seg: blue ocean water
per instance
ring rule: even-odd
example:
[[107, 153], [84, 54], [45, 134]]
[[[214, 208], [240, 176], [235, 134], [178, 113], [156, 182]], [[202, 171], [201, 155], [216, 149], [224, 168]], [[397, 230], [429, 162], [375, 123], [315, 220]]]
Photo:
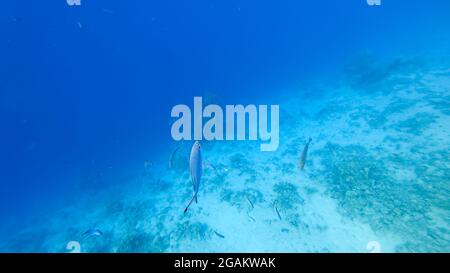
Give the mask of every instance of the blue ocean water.
[[[205, 1], [99, 1], [81, 0], [81, 6], [69, 6], [65, 0], [26, 2], [6, 0], [0, 3], [0, 116], [2, 127], [0, 139], [0, 252], [67, 252], [66, 246], [69, 241], [81, 241], [81, 252], [215, 252], [219, 251], [294, 252], [366, 252], [375, 247], [387, 252], [450, 252], [450, 156], [450, 63], [450, 2], [442, 0], [381, 1], [381, 6], [369, 6], [365, 0], [339, 1]], [[177, 104], [192, 105], [194, 96], [202, 96], [205, 102], [220, 104], [280, 104], [280, 144], [277, 152], [260, 152], [259, 143], [218, 141], [201, 143], [204, 157], [213, 168], [205, 166], [197, 204], [193, 204], [187, 215], [182, 212], [192, 196], [187, 154], [193, 142], [175, 143], [170, 133], [172, 107]], [[304, 171], [297, 166], [308, 137], [313, 138]], [[104, 234], [83, 239], [82, 234], [90, 228], [98, 228]]]

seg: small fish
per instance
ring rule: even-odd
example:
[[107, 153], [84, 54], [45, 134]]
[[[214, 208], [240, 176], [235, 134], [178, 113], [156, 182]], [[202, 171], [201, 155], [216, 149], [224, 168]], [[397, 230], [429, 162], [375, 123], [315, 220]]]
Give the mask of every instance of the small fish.
[[210, 167], [210, 168], [214, 169], [218, 174], [218, 169], [211, 163], [207, 161], [203, 161], [203, 166], [205, 169]]
[[147, 169], [151, 164], [149, 160], [145, 160], [144, 163], [144, 168]]
[[254, 208], [254, 206], [250, 199], [247, 197], [246, 198], [247, 200], [252, 209]]
[[102, 12], [110, 14], [114, 14], [114, 11], [109, 9], [104, 8], [103, 7]]
[[300, 160], [299, 165], [300, 170], [304, 170], [304, 167], [306, 162], [307, 154], [309, 146], [309, 145], [312, 140], [310, 137], [309, 140], [305, 146], [302, 152]]
[[13, 15], [10, 15], [9, 18], [12, 22], [16, 23], [22, 20], [21, 19], [21, 18], [18, 17]]
[[282, 219], [277, 207], [276, 202], [274, 204], [274, 208], [279, 219], [279, 220], [283, 220]]
[[84, 232], [82, 236], [84, 240], [85, 239], [93, 236], [99, 236], [103, 235], [103, 232], [98, 229], [92, 228], [89, 229], [85, 232]]
[[196, 204], [198, 202], [197, 200], [197, 196], [200, 184], [200, 182], [202, 174], [202, 165], [201, 146], [199, 141], [195, 141], [195, 142], [192, 147], [190, 157], [190, 171], [192, 183], [193, 185], [194, 195], [184, 211], [185, 214], [192, 203], [195, 199]]
[[180, 149], [181, 145], [177, 147], [171, 154], [169, 161], [169, 168], [170, 170], [173, 166], [173, 162], [176, 152]]
[[80, 29], [82, 28], [82, 24], [78, 21], [77, 20], [77, 24]]
[[254, 222], [256, 222], [256, 219], [253, 217], [247, 212], [247, 215], [250, 220]]
[[217, 236], [221, 238], [225, 238], [225, 236], [215, 231], [214, 232]]

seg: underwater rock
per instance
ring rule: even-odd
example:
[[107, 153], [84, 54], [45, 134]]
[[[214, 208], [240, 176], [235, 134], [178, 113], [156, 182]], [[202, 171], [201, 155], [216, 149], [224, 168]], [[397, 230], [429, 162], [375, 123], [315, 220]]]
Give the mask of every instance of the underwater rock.
[[387, 117], [393, 114], [403, 113], [406, 110], [410, 109], [416, 106], [418, 102], [419, 101], [415, 100], [406, 99], [402, 97], [395, 97], [395, 99], [388, 105], [385, 108], [382, 112], [383, 117]]
[[149, 252], [154, 253], [160, 253], [167, 252], [170, 246], [170, 238], [167, 236], [154, 236], [150, 244], [150, 247]]
[[277, 204], [279, 209], [284, 210], [289, 210], [294, 209], [299, 205], [300, 205], [304, 204], [304, 200], [299, 194], [297, 188], [294, 184], [286, 182], [280, 182], [276, 184], [275, 184], [273, 189], [276, 194], [276, 200], [275, 198], [276, 204]]
[[[414, 58], [408, 58], [400, 57], [384, 63], [367, 54], [363, 54], [356, 58], [354, 60], [345, 70], [344, 77], [349, 84], [353, 89], [368, 93], [380, 91], [386, 93], [393, 91], [389, 87], [397, 84], [410, 85], [411, 83], [411, 79], [410, 75], [416, 75], [419, 70], [425, 66], [425, 64], [422, 60]], [[414, 76], [412, 80], [416, 80]]]
[[357, 128], [361, 126], [356, 121], [361, 119], [368, 124], [371, 128], [375, 129], [379, 129], [383, 127], [383, 125], [385, 125], [387, 121], [386, 117], [382, 112], [378, 111], [371, 107], [365, 106], [361, 106], [356, 108], [349, 114], [350, 122], [352, 122], [352, 126]]
[[228, 181], [227, 179], [228, 173], [227, 171], [224, 171], [225, 167], [221, 164], [220, 163], [217, 167], [218, 171], [212, 170], [205, 171], [205, 181], [207, 181], [204, 186], [204, 190], [209, 191], [215, 191], [220, 189], [221, 188], [217, 186], [222, 186], [226, 184]]
[[291, 141], [286, 145], [285, 146], [283, 153], [282, 152], [283, 157], [290, 155], [293, 156], [297, 156], [299, 148], [297, 147], [300, 147], [304, 141], [303, 138], [295, 138], [295, 139]]
[[107, 215], [110, 217], [116, 217], [122, 213], [125, 207], [123, 201], [119, 200], [117, 201], [113, 201], [108, 205], [106, 206], [105, 213]]
[[0, 253], [3, 252], [2, 249], [6, 249], [12, 253], [37, 253], [42, 252], [45, 242], [49, 239], [51, 234], [43, 231], [35, 231], [32, 233], [24, 233], [20, 234], [15, 237], [10, 239], [4, 243], [1, 244]]
[[163, 178], [159, 178], [157, 179], [152, 179], [149, 183], [150, 189], [152, 190], [152, 194], [158, 194], [168, 190], [173, 186], [173, 183], [171, 183], [167, 180]]
[[[401, 184], [393, 178], [385, 166], [385, 162], [378, 160], [371, 155], [370, 151], [363, 147], [358, 145], [341, 146], [336, 144], [328, 143], [321, 152], [324, 178], [322, 182], [327, 186], [327, 193], [338, 201], [340, 210], [343, 214], [351, 219], [356, 219], [370, 225], [375, 232], [390, 232], [402, 237], [406, 241], [422, 242], [422, 247], [428, 245], [429, 236], [423, 232], [423, 227], [428, 227], [441, 244], [445, 240], [445, 236], [432, 222], [428, 214], [432, 205], [431, 201], [442, 204], [448, 203], [448, 195], [438, 193], [443, 190], [448, 192], [448, 183], [442, 182], [447, 180], [441, 176], [431, 184], [442, 185], [437, 191], [428, 191], [421, 182], [411, 181]], [[411, 250], [410, 244], [405, 243], [405, 245], [399, 248], [398, 251]], [[418, 169], [414, 161], [407, 161], [408, 166]], [[416, 174], [423, 179], [430, 179], [430, 175], [426, 176]], [[431, 247], [427, 250], [443, 249], [436, 246], [436, 248]], [[433, 193], [432, 199], [428, 197]]]
[[320, 123], [324, 123], [330, 120], [336, 119], [342, 116], [341, 114], [347, 112], [348, 110], [348, 106], [344, 105], [341, 103], [330, 103], [322, 108], [315, 116], [314, 119], [318, 120]]
[[412, 117], [408, 119], [401, 121], [396, 124], [391, 126], [393, 129], [397, 129], [401, 131], [403, 131], [409, 134], [418, 135], [422, 135], [426, 129], [430, 127], [431, 124], [435, 122], [437, 118], [434, 114], [424, 113], [418, 113], [416, 114]]
[[317, 188], [310, 186], [304, 186], [303, 188], [308, 196], [318, 193], [319, 193], [319, 190]]
[[192, 222], [188, 220], [187, 220], [178, 224], [174, 234], [178, 241], [183, 240], [199, 241], [203, 240], [207, 240], [211, 238], [214, 231], [210, 227], [210, 226], [205, 223], [199, 222]]
[[145, 233], [141, 231], [133, 231], [135, 230], [126, 232], [126, 236], [120, 243], [117, 249], [118, 254], [119, 253], [129, 253], [148, 252], [151, 247], [150, 243], [152, 238], [150, 235]]
[[448, 116], [450, 116], [450, 96], [432, 96], [430, 95], [425, 98], [425, 99], [432, 107], [438, 110], [444, 114]]
[[252, 167], [251, 169], [252, 164], [246, 157], [244, 154], [238, 153], [234, 153], [229, 159], [230, 164], [229, 164], [231, 169], [237, 171], [240, 175], [244, 174], [248, 174], [251, 175], [256, 173], [256, 172]]
[[294, 174], [295, 172], [296, 167], [293, 163], [287, 162], [289, 163], [283, 162], [280, 167], [279, 166], [281, 172], [284, 174]]

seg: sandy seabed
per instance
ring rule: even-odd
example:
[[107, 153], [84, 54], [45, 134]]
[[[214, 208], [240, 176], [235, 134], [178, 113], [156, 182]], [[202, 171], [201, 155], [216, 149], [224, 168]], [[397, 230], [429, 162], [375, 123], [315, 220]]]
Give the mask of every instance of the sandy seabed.
[[[262, 153], [259, 148], [259, 142], [203, 142], [203, 158], [215, 167], [205, 167], [197, 204], [193, 204], [187, 213], [182, 213], [192, 194], [187, 158], [190, 143], [186, 144], [173, 155], [171, 169], [167, 165], [171, 154], [178, 144], [170, 144], [160, 162], [143, 171], [140, 165], [132, 181], [87, 194], [85, 198], [52, 214], [39, 225], [31, 226], [1, 244], [0, 252], [68, 252], [66, 246], [69, 241], [80, 241], [81, 252], [371, 252], [450, 252], [450, 66], [433, 63], [416, 58], [399, 58], [385, 62], [376, 62], [362, 57], [349, 66], [338, 83], [309, 87], [305, 90], [289, 90], [280, 97], [280, 147], [276, 152]], [[300, 155], [308, 137], [312, 138], [304, 172], [299, 170], [298, 165]], [[104, 235], [84, 238], [80, 235], [91, 226], [101, 229]]]

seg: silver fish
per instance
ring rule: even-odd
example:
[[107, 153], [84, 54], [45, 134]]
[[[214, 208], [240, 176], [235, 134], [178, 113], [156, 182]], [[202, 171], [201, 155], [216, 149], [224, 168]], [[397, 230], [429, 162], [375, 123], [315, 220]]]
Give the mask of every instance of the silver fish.
[[250, 220], [254, 222], [256, 222], [256, 219], [253, 217], [247, 212], [247, 215]]
[[180, 149], [181, 145], [177, 147], [176, 148], [172, 153], [171, 153], [169, 161], [169, 168], [170, 170], [173, 166], [174, 165], [173, 162], [175, 155], [179, 149]]
[[252, 209], [254, 209], [254, 206], [250, 199], [247, 197], [246, 198], [247, 200]]
[[280, 221], [281, 220], [282, 220], [281, 216], [276, 205], [275, 206], [275, 210]]
[[197, 140], [193, 145], [190, 156], [190, 171], [192, 183], [193, 185], [194, 195], [184, 211], [185, 214], [192, 203], [195, 199], [196, 204], [197, 202], [197, 196], [200, 184], [200, 182], [202, 174], [202, 165], [201, 146], [200, 144]]
[[217, 235], [217, 236], [221, 238], [225, 238], [225, 236], [221, 234], [216, 231], [213, 232]]
[[205, 169], [210, 167], [210, 168], [214, 169], [218, 174], [218, 169], [211, 163], [207, 161], [203, 161], [203, 166]]
[[305, 146], [302, 152], [300, 160], [299, 165], [300, 170], [304, 170], [304, 167], [306, 162], [307, 154], [309, 146], [309, 145], [312, 140], [310, 137], [309, 140]]
[[93, 236], [99, 236], [103, 235], [103, 232], [101, 230], [93, 228], [88, 229], [82, 236], [84, 240], [85, 239]]
[[103, 7], [102, 12], [110, 14], [114, 14], [114, 11], [109, 9], [104, 8]]

